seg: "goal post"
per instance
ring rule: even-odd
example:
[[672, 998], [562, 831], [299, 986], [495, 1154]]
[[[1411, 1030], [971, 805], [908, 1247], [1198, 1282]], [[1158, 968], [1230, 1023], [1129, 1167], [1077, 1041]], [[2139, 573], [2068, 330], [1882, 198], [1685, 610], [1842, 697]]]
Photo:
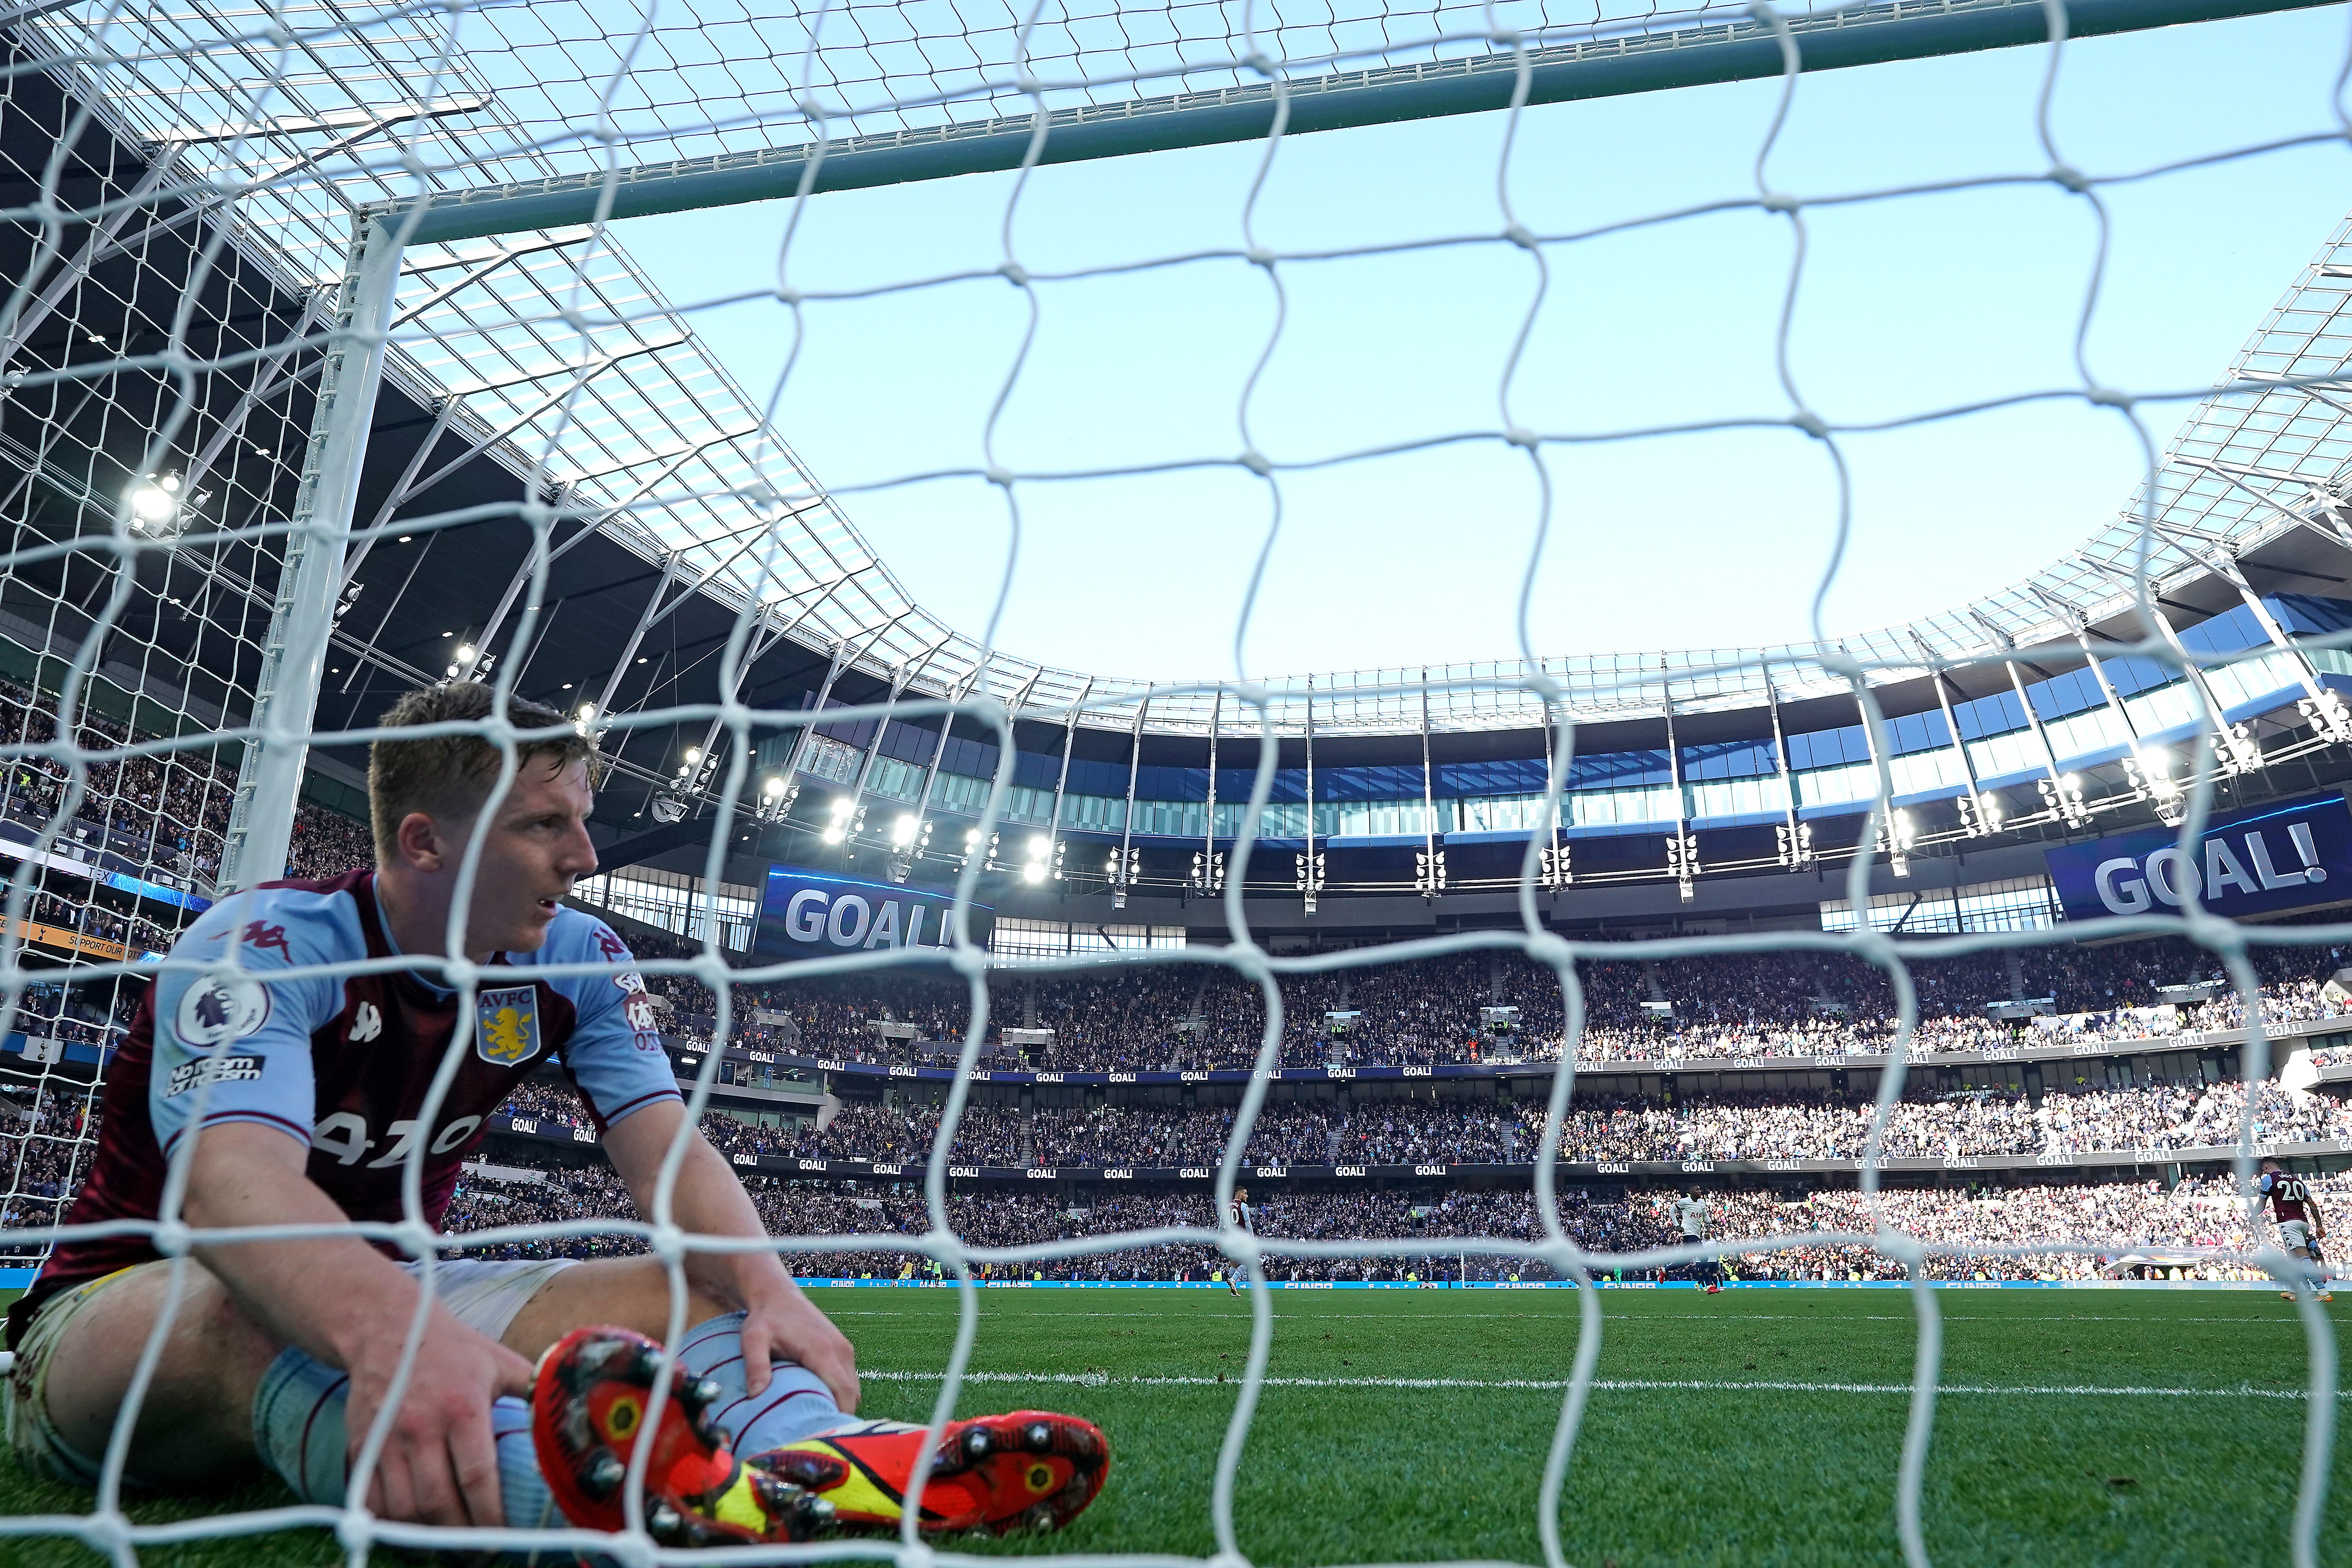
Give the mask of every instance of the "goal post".
[[285, 873], [305, 763], [377, 395], [404, 248], [394, 225], [363, 221], [337, 300], [278, 584], [255, 691], [248, 738], [224, 838], [218, 888], [223, 894], [277, 879]]
[[[1794, 44], [1798, 70], [1811, 72], [2045, 43], [2062, 16], [2065, 37], [2095, 37], [2313, 7], [2326, 0], [1869, 0], [1784, 17], [1758, 4], [1741, 14], [1696, 8], [1546, 31], [1526, 39], [1527, 103], [1556, 103], [1779, 77], [1788, 70], [1781, 32]], [[1035, 115], [1025, 113], [445, 193], [411, 204], [378, 204], [375, 215], [415, 213], [411, 243], [447, 242], [777, 199], [810, 193], [865, 188], [1020, 168], [1036, 137]], [[1468, 57], [1285, 79], [1287, 135], [1508, 109], [1522, 68], [1517, 50], [1503, 47]], [[1275, 128], [1276, 83], [1049, 110], [1039, 163], [1069, 163], [1263, 139]]]

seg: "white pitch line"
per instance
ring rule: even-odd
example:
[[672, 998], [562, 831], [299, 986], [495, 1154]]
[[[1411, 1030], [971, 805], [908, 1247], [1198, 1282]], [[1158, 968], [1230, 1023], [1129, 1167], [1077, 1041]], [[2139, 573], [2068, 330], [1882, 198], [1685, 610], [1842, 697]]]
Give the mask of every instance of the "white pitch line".
[[[1981, 1385], [1943, 1384], [1938, 1394], [1970, 1396], [2088, 1396], [2307, 1400], [2308, 1390], [2082, 1385]], [[1596, 1379], [1589, 1386], [1596, 1392], [1687, 1391], [1910, 1395], [1910, 1384], [1859, 1384], [1785, 1381]], [[1350, 1378], [1266, 1377], [1261, 1386], [1296, 1388], [1370, 1388], [1402, 1390], [1514, 1390], [1559, 1392], [1570, 1387], [1569, 1380], [1356, 1377]], [[967, 1371], [962, 1381], [974, 1384], [1066, 1384], [1092, 1387], [1240, 1386], [1242, 1376], [1160, 1375], [1114, 1377], [1105, 1373], [1026, 1373]], [[942, 1381], [942, 1373], [860, 1370], [862, 1382], [933, 1383]], [[2343, 1390], [2336, 1396], [2352, 1400], [2352, 1390]]]
[[[2142, 1323], [2154, 1327], [2180, 1322], [2213, 1322], [2256, 1326], [2272, 1323], [2300, 1328], [2299, 1319], [2284, 1315], [2205, 1316], [2147, 1318], [2129, 1315], [2051, 1314], [1960, 1314], [1943, 1312], [1942, 1321], [1998, 1323], [2111, 1321]], [[1844, 1314], [1827, 1319], [1811, 1313], [1767, 1313], [1734, 1309], [1731, 1312], [1696, 1311], [1603, 1312], [1607, 1321], [1633, 1323], [1671, 1321], [1851, 1322], [1857, 1321], [1916, 1322], [1916, 1313]], [[1449, 1321], [1473, 1318], [1549, 1322], [1560, 1316], [1573, 1316], [1572, 1310], [1557, 1315], [1505, 1312], [1291, 1313], [1276, 1310], [1276, 1320], [1303, 1324], [1327, 1321], [1359, 1320], [1384, 1321], [1409, 1319]], [[911, 1317], [931, 1316], [909, 1310], [835, 1309], [825, 1311], [832, 1318], [874, 1316]], [[1055, 1318], [1080, 1317], [1133, 1320], [1141, 1312], [1072, 1311], [1055, 1313]]]

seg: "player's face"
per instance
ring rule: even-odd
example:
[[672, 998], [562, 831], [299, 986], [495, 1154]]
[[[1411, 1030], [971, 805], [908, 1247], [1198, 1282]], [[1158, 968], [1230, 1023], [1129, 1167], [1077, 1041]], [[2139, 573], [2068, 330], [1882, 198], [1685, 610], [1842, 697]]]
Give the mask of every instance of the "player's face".
[[526, 761], [486, 831], [468, 916], [467, 945], [469, 952], [534, 952], [543, 944], [561, 901], [577, 879], [593, 873], [598, 861], [585, 825], [593, 801], [584, 761], [576, 761], [559, 770], [541, 760]]

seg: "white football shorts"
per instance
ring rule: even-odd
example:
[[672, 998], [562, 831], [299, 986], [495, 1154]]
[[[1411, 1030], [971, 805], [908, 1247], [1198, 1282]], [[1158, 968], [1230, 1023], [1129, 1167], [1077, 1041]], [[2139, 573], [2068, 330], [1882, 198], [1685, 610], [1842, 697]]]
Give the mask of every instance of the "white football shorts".
[[[0, 1386], [0, 1413], [8, 1443], [27, 1470], [70, 1484], [95, 1485], [100, 1463], [66, 1444], [47, 1417], [46, 1374], [52, 1355], [76, 1316], [98, 1296], [131, 1279], [171, 1267], [159, 1259], [130, 1268], [63, 1291], [44, 1303], [23, 1336], [11, 1375]], [[502, 1260], [467, 1258], [436, 1262], [435, 1282], [439, 1296], [457, 1321], [498, 1340], [532, 1296], [572, 1260]], [[413, 1275], [422, 1273], [419, 1263], [403, 1263]]]

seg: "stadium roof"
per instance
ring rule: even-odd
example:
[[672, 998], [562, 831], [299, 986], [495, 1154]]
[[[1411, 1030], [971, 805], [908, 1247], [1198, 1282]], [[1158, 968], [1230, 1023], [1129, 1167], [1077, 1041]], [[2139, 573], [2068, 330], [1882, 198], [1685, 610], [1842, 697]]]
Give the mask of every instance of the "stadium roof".
[[[473, 7], [300, 5], [270, 13], [184, 3], [125, 8], [79, 0], [22, 21], [58, 57], [45, 63], [156, 154], [162, 186], [221, 192], [236, 244], [303, 289], [325, 289], [341, 272], [354, 206], [434, 192], [450, 195], [651, 161], [734, 154], [807, 140], [817, 98], [832, 136], [928, 131], [1022, 110], [1030, 79], [1055, 108], [1249, 85], [1223, 5], [1199, 0], [1140, 14], [1093, 0], [1032, 35], [1029, 79], [1014, 69], [1015, 8], [929, 0], [832, 6], [813, 41], [803, 15], [708, 0], [656, 14], [559, 0]], [[764, 603], [785, 637], [814, 649], [842, 648], [867, 673], [904, 676], [909, 696], [967, 695], [976, 684], [1028, 713], [1123, 730], [1170, 733], [1254, 730], [1255, 717], [1213, 682], [1177, 686], [1037, 665], [982, 645], [920, 607], [760, 411], [610, 235], [577, 227], [415, 247], [403, 286], [391, 375], [478, 447], [550, 489], [648, 562], [670, 557], [723, 604]], [[2342, 501], [2352, 395], [2343, 311], [2352, 278], [2352, 233], [2339, 227], [2167, 447], [2158, 471], [2083, 549], [1972, 605], [1842, 639], [1842, 649], [1887, 680], [2057, 639], [2127, 612], [2142, 555], [2154, 585], [2210, 574], [2239, 553], [2301, 529], [2352, 542]], [[1491, 663], [1322, 673], [1266, 682], [1281, 730], [1328, 732], [1517, 729], [1542, 721], [1528, 665]], [[1808, 646], [1654, 651], [1543, 660], [1574, 718], [1598, 720], [1736, 708], [1846, 689]], [[1483, 5], [1415, 13], [1413, 50], [1387, 43], [1379, 7], [1318, 5], [1311, 22], [1269, 11], [1256, 44], [1324, 68], [1491, 56]], [[1745, 8], [1562, 20], [1527, 3], [1497, 11], [1547, 40], [1665, 31]], [[2160, 424], [2170, 403], [2138, 410]]]

